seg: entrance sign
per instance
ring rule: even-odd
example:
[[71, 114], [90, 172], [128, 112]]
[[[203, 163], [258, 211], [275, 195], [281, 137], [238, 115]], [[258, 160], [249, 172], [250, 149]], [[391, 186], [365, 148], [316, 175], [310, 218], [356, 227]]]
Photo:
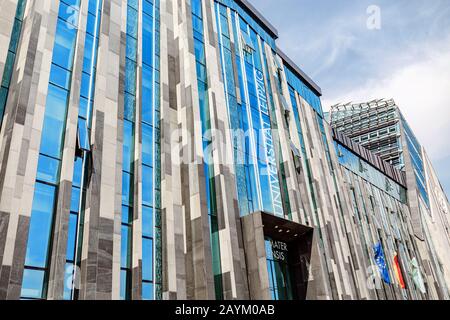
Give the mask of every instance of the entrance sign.
[[286, 242], [276, 241], [271, 240], [270, 243], [271, 243], [273, 259], [276, 261], [280, 261], [285, 262], [287, 261], [288, 248]]

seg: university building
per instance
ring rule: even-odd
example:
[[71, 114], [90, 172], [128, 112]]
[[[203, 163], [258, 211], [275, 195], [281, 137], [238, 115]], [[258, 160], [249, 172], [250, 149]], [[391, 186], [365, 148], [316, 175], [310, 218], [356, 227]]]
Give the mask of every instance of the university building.
[[399, 160], [357, 140], [352, 130], [343, 132], [334, 120], [327, 121], [321, 106], [321, 90], [277, 45], [278, 32], [247, 0], [3, 0], [0, 7], [0, 299], [96, 300], [257, 299], [268, 300], [449, 299], [449, 256], [448, 201], [429, 160], [401, 114], [396, 126]]

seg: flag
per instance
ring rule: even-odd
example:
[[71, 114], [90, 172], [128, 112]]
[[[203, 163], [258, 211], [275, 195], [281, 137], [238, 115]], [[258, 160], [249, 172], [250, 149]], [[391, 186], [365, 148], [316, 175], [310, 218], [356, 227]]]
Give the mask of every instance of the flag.
[[381, 277], [385, 283], [390, 284], [391, 284], [391, 282], [388, 269], [385, 260], [385, 258], [383, 250], [381, 243], [378, 243], [378, 244], [374, 246], [375, 258], [376, 263], [379, 269]]
[[426, 293], [426, 290], [422, 275], [420, 270], [418, 262], [416, 258], [413, 258], [410, 263], [411, 263], [411, 270], [412, 268], [411, 275], [413, 280], [419, 290], [424, 294]]
[[398, 253], [395, 253], [394, 260], [394, 267], [396, 276], [401, 288], [404, 289], [406, 288], [402, 273], [398, 257]]

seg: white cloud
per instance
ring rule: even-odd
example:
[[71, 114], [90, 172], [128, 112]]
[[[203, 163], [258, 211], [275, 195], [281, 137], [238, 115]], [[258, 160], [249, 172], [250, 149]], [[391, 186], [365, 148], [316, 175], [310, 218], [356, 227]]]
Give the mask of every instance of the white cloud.
[[330, 97], [324, 96], [323, 101], [324, 109], [328, 109], [332, 104], [351, 102], [364, 102], [380, 98], [394, 98], [419, 140], [423, 145], [434, 162], [450, 156], [450, 45], [443, 48], [438, 45], [434, 47], [425, 48], [427, 53], [422, 59], [403, 67], [386, 71], [386, 75], [380, 79], [372, 79], [350, 92], [342, 93], [338, 96]]

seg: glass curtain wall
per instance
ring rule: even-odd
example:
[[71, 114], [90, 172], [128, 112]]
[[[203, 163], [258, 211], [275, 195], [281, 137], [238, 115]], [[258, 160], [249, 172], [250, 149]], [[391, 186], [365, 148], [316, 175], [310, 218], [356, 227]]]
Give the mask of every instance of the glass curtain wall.
[[[227, 7], [216, 1], [215, 5], [222, 64], [222, 73], [225, 80], [225, 90], [233, 138], [234, 156], [237, 180], [237, 191], [241, 216], [258, 211], [264, 211], [284, 218], [283, 204], [279, 180], [274, 138], [271, 131], [272, 127], [269, 102], [267, 96], [266, 80], [264, 72], [263, 38], [250, 27], [255, 25], [254, 21], [248, 22], [233, 9], [228, 17]], [[235, 48], [234, 53], [231, 47], [231, 33], [235, 40]], [[232, 8], [236, 8], [235, 3], [228, 3]], [[232, 66], [235, 65], [237, 72], [236, 77]]]
[[17, 53], [17, 49], [21, 33], [24, 14], [27, 2], [27, 0], [19, 0], [18, 2], [10, 41], [2, 79], [0, 89], [0, 130], [2, 126], [3, 117], [6, 106], [10, 84], [12, 76]]
[[80, 0], [61, 0], [59, 8], [48, 90], [41, 140], [36, 182], [29, 231], [21, 297], [25, 299], [45, 299], [47, 295], [47, 284], [49, 261], [49, 254], [51, 250], [51, 237], [59, 180], [68, 104], [72, 75], [75, 48], [78, 28]]
[[81, 249], [84, 219], [84, 204], [87, 186], [85, 180], [89, 165], [90, 149], [90, 140], [92, 121], [92, 113], [94, 102], [95, 82], [97, 59], [101, 20], [102, 6], [102, 0], [89, 0], [84, 48], [83, 65], [79, 105], [77, 141], [77, 150], [74, 162], [74, 171], [72, 183], [72, 190], [68, 232], [68, 237], [66, 259], [66, 268], [64, 294], [64, 300], [74, 300], [78, 299], [78, 291], [75, 287], [75, 283], [77, 268], [81, 268]]
[[159, 0], [143, 0], [142, 29], [142, 112], [141, 116], [142, 140], [142, 188], [143, 192], [142, 203], [142, 300], [162, 300], [162, 279], [161, 252], [162, 248], [161, 237], [161, 170], [160, 165], [161, 161], [160, 132], [160, 77], [159, 66], [160, 60], [159, 9]]
[[410, 156], [414, 170], [416, 181], [417, 187], [422, 198], [428, 208], [429, 208], [429, 198], [426, 187], [424, 167], [422, 156], [421, 146], [418, 141], [405, 119], [404, 120], [403, 115], [401, 115], [401, 119], [407, 143]]
[[[126, 50], [125, 67], [124, 100], [123, 141], [122, 191], [122, 212], [121, 235], [121, 264], [120, 287], [120, 299], [125, 300], [131, 299], [131, 270], [132, 238], [134, 214], [134, 181], [135, 173], [134, 166], [135, 136], [136, 89], [137, 71], [137, 54], [139, 7], [139, 0], [127, 0]], [[143, 175], [147, 174], [144, 167]]]
[[216, 300], [223, 299], [222, 270], [221, 272], [219, 234], [216, 198], [214, 167], [212, 161], [212, 145], [210, 111], [208, 93], [207, 69], [206, 62], [204, 38], [202, 0], [192, 0], [191, 4], [194, 44], [198, 85], [198, 89], [200, 113], [202, 125], [202, 137], [204, 157], [204, 170], [208, 211], [210, 226], [213, 270], [214, 276]]

